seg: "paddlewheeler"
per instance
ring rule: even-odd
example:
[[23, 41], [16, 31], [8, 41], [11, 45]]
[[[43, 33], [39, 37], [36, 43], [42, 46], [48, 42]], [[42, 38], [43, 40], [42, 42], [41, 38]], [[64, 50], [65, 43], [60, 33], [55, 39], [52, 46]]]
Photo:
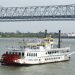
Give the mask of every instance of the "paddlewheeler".
[[3, 54], [1, 58], [1, 64], [6, 65], [27, 65], [42, 64], [46, 63], [55, 62], [66, 61], [70, 59], [70, 55], [74, 53], [75, 53], [75, 52], [70, 52], [70, 47], [60, 48], [60, 46], [59, 44], [59, 48], [54, 48], [53, 45], [54, 41], [53, 43], [53, 38], [49, 37], [45, 37], [47, 38], [41, 38], [43, 39], [36, 41], [38, 42], [34, 42], [37, 40], [33, 40], [31, 43], [31, 41], [27, 42], [22, 41], [24, 42], [19, 42], [20, 44], [19, 48], [8, 48], [6, 52], [6, 53]]

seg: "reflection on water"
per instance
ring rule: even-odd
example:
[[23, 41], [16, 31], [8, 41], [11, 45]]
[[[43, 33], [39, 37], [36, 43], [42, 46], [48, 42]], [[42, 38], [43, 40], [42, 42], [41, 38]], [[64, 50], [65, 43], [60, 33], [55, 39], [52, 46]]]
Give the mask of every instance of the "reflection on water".
[[[72, 55], [70, 61], [63, 62], [53, 63], [39, 65], [27, 66], [6, 66], [0, 65], [0, 75], [75, 75], [75, 55]], [[6, 39], [0, 38], [0, 55], [4, 52], [6, 47], [12, 47], [12, 45], [15, 46], [19, 45], [17, 43], [23, 39], [21, 38], [22, 39], [18, 38], [19, 39], [16, 38], [12, 39], [8, 38]], [[74, 51], [75, 49], [75, 39], [62, 39], [61, 45], [62, 47], [69, 46], [71, 47], [71, 51]]]

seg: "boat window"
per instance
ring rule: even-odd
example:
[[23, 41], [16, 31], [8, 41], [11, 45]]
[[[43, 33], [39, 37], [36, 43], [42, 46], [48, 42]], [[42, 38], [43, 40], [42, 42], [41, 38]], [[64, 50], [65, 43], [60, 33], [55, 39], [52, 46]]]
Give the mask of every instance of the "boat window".
[[11, 52], [8, 53], [11, 54]]
[[49, 52], [48, 50], [48, 54], [58, 53], [58, 51], [51, 51]]
[[65, 51], [68, 52], [69, 52], [69, 50]]
[[36, 47], [33, 48], [36, 49]]
[[30, 56], [34, 56], [34, 54], [32, 52]]
[[17, 52], [14, 53], [17, 54]]
[[39, 60], [40, 62], [40, 59]]
[[11, 53], [14, 54], [14, 53], [15, 52]]
[[24, 45], [24, 50], [26, 48]]
[[47, 52], [46, 53], [47, 55]]
[[21, 55], [20, 51], [19, 54], [20, 55]]
[[28, 52], [27, 55], [28, 57]]
[[36, 56], [35, 52], [34, 55], [35, 56]]
[[37, 52], [36, 55], [37, 57]]
[[28, 56], [30, 56], [30, 53], [28, 53]]
[[54, 53], [54, 51], [51, 52]]
[[57, 51], [54, 52], [57, 53]]
[[53, 52], [48, 52], [48, 54], [51, 54]]
[[57, 58], [60, 59], [60, 57]]
[[6, 54], [8, 54], [8, 51], [6, 51]]
[[48, 53], [51, 54], [51, 52]]
[[54, 41], [52, 39], [49, 41]]
[[[27, 56], [37, 56], [37, 53], [27, 53]], [[24, 53], [21, 55], [24, 56]]]
[[53, 47], [53, 44], [51, 44], [51, 47]]
[[30, 53], [30, 56], [33, 56], [33, 53]]
[[39, 49], [39, 47], [36, 48]]
[[45, 59], [46, 61], [46, 58]]
[[33, 49], [32, 45], [30, 48], [31, 49]]
[[34, 56], [37, 56], [37, 53], [34, 53]]
[[47, 53], [50, 54], [50, 52]]
[[22, 52], [22, 56], [24, 56], [24, 52]]

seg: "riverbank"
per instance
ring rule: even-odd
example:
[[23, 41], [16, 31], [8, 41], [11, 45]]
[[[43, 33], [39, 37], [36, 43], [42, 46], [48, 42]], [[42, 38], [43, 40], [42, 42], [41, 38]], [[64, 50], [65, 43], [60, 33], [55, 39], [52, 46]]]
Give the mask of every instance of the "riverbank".
[[[6, 33], [0, 32], [0, 38], [29, 38], [27, 37], [32, 38], [41, 38], [45, 37], [45, 32], [43, 32], [31, 33], [30, 32], [26, 33], [16, 32], [18, 33], [10, 32], [4, 32]], [[58, 33], [47, 33], [47, 36], [50, 36], [54, 38], [58, 38]], [[61, 34], [61, 38], [75, 38], [75, 36], [62, 36]]]

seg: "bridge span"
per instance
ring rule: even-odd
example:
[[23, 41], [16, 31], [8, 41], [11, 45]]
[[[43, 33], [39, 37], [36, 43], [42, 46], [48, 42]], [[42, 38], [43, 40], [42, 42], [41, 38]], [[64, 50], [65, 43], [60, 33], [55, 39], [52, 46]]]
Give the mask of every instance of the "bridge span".
[[50, 21], [57, 20], [55, 21], [62, 20], [75, 20], [75, 4], [70, 4], [72, 5], [58, 5], [44, 6], [36, 6], [22, 7], [0, 7], [0, 22], [7, 21], [45, 21], [52, 20]]

